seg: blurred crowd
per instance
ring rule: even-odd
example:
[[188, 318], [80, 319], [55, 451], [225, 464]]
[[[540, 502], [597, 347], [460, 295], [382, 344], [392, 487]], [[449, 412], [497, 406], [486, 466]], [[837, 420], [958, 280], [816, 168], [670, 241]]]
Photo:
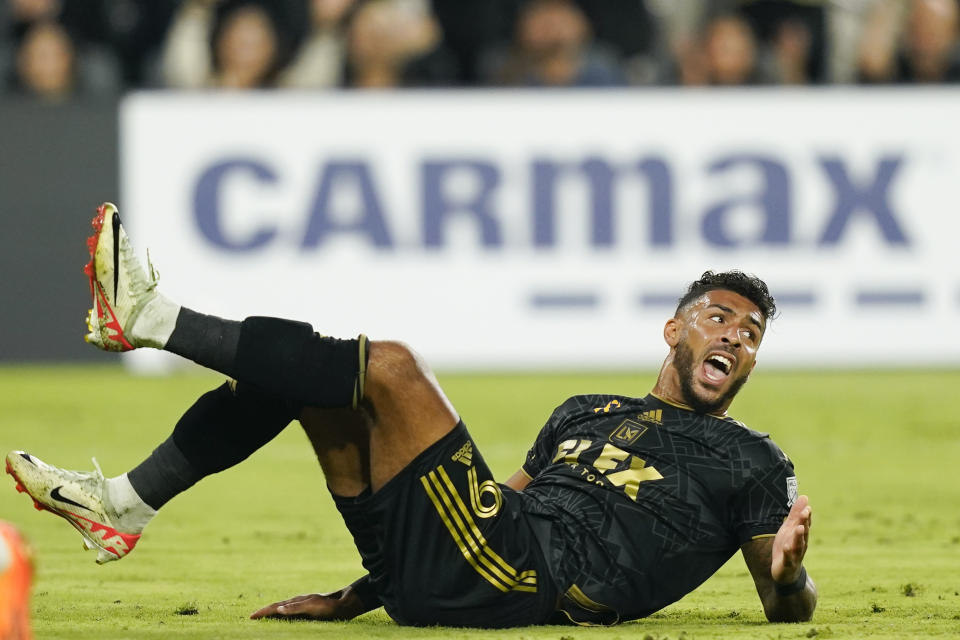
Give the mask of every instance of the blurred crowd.
[[189, 89], [455, 87], [580, 87], [907, 83], [948, 83], [960, 80], [960, 43], [958, 39], [958, 0], [6, 0], [0, 4], [0, 76], [3, 93], [31, 95], [54, 101], [89, 95], [114, 95], [137, 88]]

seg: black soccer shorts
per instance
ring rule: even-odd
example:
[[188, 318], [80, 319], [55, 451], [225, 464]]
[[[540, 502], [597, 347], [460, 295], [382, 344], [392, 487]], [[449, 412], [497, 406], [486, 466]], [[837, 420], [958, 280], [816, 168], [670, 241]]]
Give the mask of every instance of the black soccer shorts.
[[368, 491], [355, 498], [334, 498], [360, 553], [364, 565], [388, 614], [400, 624], [463, 626], [493, 628], [547, 623], [557, 608], [557, 590], [546, 567], [541, 549], [531, 529], [533, 517], [525, 512], [519, 494], [495, 481], [462, 421], [452, 431], [414, 459], [405, 469], [374, 494]]

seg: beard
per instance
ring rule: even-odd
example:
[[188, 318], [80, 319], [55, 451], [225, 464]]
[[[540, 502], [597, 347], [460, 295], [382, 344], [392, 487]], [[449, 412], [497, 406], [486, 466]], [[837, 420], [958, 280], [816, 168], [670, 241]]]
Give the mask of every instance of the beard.
[[736, 395], [749, 378], [749, 371], [732, 381], [727, 391], [713, 399], [703, 398], [694, 389], [693, 382], [695, 367], [694, 359], [692, 350], [686, 342], [682, 341], [676, 347], [675, 366], [679, 376], [682, 395], [685, 403], [691, 407], [696, 413], [705, 414], [714, 412], [722, 407]]

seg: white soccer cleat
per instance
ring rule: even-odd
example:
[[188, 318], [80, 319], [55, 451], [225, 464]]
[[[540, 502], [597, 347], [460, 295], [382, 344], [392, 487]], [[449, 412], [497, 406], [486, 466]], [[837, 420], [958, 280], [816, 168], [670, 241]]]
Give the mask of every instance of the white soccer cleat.
[[128, 351], [141, 346], [155, 346], [148, 344], [139, 344], [131, 334], [133, 325], [150, 301], [160, 294], [156, 291], [157, 276], [148, 258], [148, 272], [144, 269], [135, 255], [120, 220], [117, 208], [113, 203], [104, 203], [99, 207], [92, 223], [95, 233], [87, 240], [91, 258], [84, 270], [89, 277], [93, 302], [87, 320], [89, 332], [84, 339], [106, 351]]
[[65, 519], [83, 536], [83, 544], [86, 549], [98, 551], [96, 562], [102, 564], [122, 558], [132, 550], [140, 538], [140, 534], [119, 531], [105, 504], [106, 481], [95, 461], [96, 471], [90, 472], [69, 471], [52, 466], [23, 451], [12, 451], [6, 457], [6, 470], [17, 482], [17, 491], [26, 493], [33, 499], [35, 508], [48, 511]]

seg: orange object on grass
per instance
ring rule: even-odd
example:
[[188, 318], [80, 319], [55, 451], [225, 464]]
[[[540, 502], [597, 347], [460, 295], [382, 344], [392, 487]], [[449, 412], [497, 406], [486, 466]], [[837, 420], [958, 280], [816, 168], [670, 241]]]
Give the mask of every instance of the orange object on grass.
[[14, 526], [0, 520], [0, 640], [30, 640], [31, 636], [29, 621], [29, 595], [33, 572], [32, 557], [29, 547]]

